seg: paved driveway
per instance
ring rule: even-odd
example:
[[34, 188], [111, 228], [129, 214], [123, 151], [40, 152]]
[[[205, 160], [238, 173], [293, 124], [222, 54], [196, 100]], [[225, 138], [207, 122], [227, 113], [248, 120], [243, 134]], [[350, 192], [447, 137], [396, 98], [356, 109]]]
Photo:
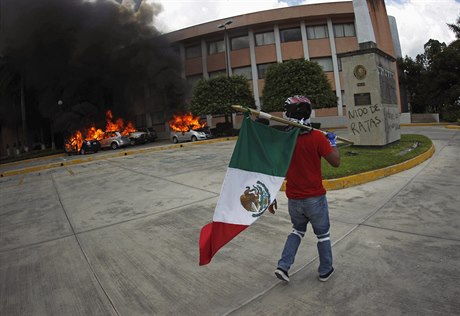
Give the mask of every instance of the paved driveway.
[[460, 132], [439, 127], [403, 127], [403, 133], [422, 133], [433, 139], [437, 151], [432, 158], [413, 169], [370, 183], [328, 193], [331, 217], [335, 275], [326, 283], [317, 282], [316, 236], [309, 230], [301, 246], [288, 285], [280, 283], [273, 273], [290, 226], [284, 193], [278, 193], [279, 209], [276, 215], [265, 215], [221, 250], [208, 266], [198, 267], [198, 240], [200, 228], [211, 220], [235, 141], [215, 142], [103, 160], [0, 179], [0, 315], [306, 315], [458, 315], [460, 291], [460, 170], [457, 165], [460, 154]]

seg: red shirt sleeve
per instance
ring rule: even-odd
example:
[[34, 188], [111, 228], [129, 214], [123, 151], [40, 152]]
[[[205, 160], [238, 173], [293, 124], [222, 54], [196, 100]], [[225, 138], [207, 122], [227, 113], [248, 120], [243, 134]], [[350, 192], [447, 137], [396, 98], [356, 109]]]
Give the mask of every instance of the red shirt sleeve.
[[325, 135], [324, 135], [320, 132], [317, 133], [320, 134], [318, 138], [319, 145], [318, 149], [319, 153], [322, 157], [326, 157], [328, 155], [332, 152], [332, 148], [329, 141], [327, 139]]

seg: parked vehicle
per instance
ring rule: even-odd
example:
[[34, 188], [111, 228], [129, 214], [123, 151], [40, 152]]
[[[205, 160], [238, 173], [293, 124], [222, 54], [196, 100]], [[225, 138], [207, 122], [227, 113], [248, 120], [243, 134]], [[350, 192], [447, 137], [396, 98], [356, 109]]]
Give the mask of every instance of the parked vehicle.
[[79, 151], [78, 148], [69, 146], [65, 146], [66, 150], [66, 152], [70, 155], [74, 153], [83, 155], [89, 153], [96, 153], [101, 149], [101, 145], [99, 141], [94, 139], [92, 140], [84, 140], [82, 144], [82, 146]]
[[154, 128], [150, 127], [144, 128], [146, 127], [142, 127], [137, 129], [139, 132], [143, 132], [147, 134], [147, 137], [148, 141], [153, 142], [158, 138], [156, 130]]
[[148, 142], [148, 136], [146, 132], [140, 131], [136, 131], [138, 132], [132, 132], [129, 134], [130, 144], [133, 145], [144, 144]]
[[189, 130], [188, 132], [181, 132], [171, 131], [171, 138], [173, 142], [173, 143], [177, 143], [187, 141], [194, 141], [203, 140], [207, 139], [206, 133], [202, 131]]
[[109, 148], [116, 149], [120, 147], [124, 147], [130, 145], [130, 140], [127, 136], [122, 136], [120, 132], [116, 131], [114, 132], [106, 132], [104, 137], [101, 141], [100, 139], [101, 148]]

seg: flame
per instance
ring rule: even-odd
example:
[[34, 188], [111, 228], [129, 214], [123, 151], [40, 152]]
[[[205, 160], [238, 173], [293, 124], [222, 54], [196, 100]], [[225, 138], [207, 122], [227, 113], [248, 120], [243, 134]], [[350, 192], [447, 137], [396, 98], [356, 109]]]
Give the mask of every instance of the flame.
[[75, 150], [76, 148], [78, 152], [81, 148], [83, 143], [83, 139], [82, 135], [80, 131], [76, 131], [69, 139], [68, 138], [65, 144], [66, 150], [67, 152], [71, 152]]
[[125, 125], [124, 121], [122, 118], [118, 118], [115, 122], [111, 121], [113, 120], [113, 115], [110, 109], [106, 113], [106, 126], [105, 130], [106, 132], [119, 131], [123, 136], [127, 136], [128, 134], [132, 132], [136, 132], [136, 130], [133, 125], [130, 121]]
[[68, 152], [76, 151], [80, 151], [84, 140], [101, 140], [106, 137], [104, 133], [114, 131], [118, 131], [124, 136], [128, 136], [132, 132], [137, 132], [132, 122], [128, 121], [126, 124], [122, 118], [118, 118], [114, 123], [113, 120], [113, 115], [111, 110], [106, 111], [106, 124], [105, 131], [101, 129], [96, 128], [94, 125], [86, 129], [86, 137], [83, 138], [83, 133], [78, 130], [69, 137], [66, 142], [65, 147]]
[[206, 122], [200, 123], [200, 117], [198, 116], [193, 116], [193, 114], [189, 112], [189, 113], [183, 115], [179, 114], [177, 115], [173, 114], [173, 119], [169, 120], [169, 124], [170, 128], [174, 131], [187, 132], [190, 130], [196, 130], [202, 128], [206, 126]]
[[95, 126], [91, 126], [87, 131], [86, 135], [87, 135], [85, 139], [89, 140], [93, 139], [100, 140], [104, 138], [104, 136], [105, 132], [100, 129], [96, 129], [96, 127]]

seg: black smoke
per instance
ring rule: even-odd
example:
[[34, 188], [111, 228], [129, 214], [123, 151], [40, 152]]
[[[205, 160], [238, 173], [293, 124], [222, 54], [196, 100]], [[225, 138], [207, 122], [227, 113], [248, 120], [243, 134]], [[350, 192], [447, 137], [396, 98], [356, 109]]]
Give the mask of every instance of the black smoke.
[[21, 81], [26, 90], [26, 106], [29, 113], [38, 112], [41, 116], [56, 121], [56, 129], [67, 130], [79, 128], [91, 121], [104, 120], [106, 109], [112, 109], [115, 116], [127, 116], [131, 118], [142, 113], [167, 111], [181, 104], [185, 93], [185, 84], [181, 76], [181, 65], [178, 55], [153, 25], [154, 18], [161, 10], [161, 6], [137, 2], [135, 8], [127, 8], [112, 0], [0, 0], [0, 100], [10, 100], [0, 103], [2, 117], [9, 107], [18, 108]]

